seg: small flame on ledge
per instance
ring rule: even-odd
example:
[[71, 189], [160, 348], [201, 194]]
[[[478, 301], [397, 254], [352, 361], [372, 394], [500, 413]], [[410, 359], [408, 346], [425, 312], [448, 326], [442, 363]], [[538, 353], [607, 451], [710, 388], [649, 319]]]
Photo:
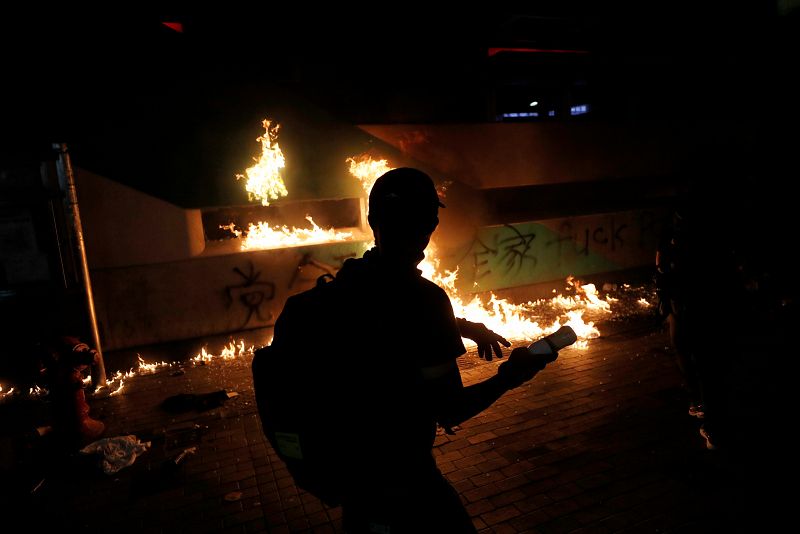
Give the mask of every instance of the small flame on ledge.
[[339, 232], [332, 228], [328, 229], [323, 229], [314, 222], [311, 216], [305, 217], [313, 227], [309, 229], [281, 226], [272, 226], [267, 222], [250, 223], [246, 232], [236, 229], [234, 223], [219, 226], [233, 233], [236, 238], [242, 238], [241, 250], [261, 250], [303, 245], [317, 244], [350, 240], [353, 236], [353, 232]]
[[237, 179], [247, 178], [245, 187], [250, 200], [259, 200], [263, 206], [268, 206], [270, 201], [289, 195], [286, 187], [280, 175], [280, 170], [285, 167], [285, 158], [277, 142], [279, 125], [272, 126], [272, 121], [266, 119], [261, 123], [265, 130], [265, 134], [257, 138], [262, 147], [262, 154], [257, 158], [253, 158], [256, 164], [246, 169], [244, 174], [236, 174]]

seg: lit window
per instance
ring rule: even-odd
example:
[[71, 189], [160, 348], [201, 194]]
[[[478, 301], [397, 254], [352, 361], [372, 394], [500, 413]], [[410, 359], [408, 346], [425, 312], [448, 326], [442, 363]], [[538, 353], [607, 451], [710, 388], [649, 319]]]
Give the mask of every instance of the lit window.
[[503, 113], [502, 116], [504, 118], [519, 118], [536, 117], [540, 116], [538, 112], [513, 112], [509, 113]]
[[574, 116], [574, 115], [578, 115], [587, 113], [589, 109], [589, 106], [585, 104], [581, 105], [573, 106], [570, 109], [570, 114]]

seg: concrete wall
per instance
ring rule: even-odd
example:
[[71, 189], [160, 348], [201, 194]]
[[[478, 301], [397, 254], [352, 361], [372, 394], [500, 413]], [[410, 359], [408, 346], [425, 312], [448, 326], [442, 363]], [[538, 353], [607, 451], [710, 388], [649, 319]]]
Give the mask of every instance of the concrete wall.
[[[335, 272], [348, 257], [361, 257], [369, 242], [361, 241], [259, 251], [215, 253], [218, 243], [211, 243], [203, 254], [188, 260], [92, 270], [97, 313], [105, 348], [109, 350], [234, 332], [271, 326], [290, 295], [311, 287], [318, 276], [328, 271]], [[565, 218], [481, 228], [458, 248], [438, 248], [443, 268], [459, 269], [458, 287], [466, 293], [501, 290], [551, 282], [557, 288], [568, 275], [580, 276], [622, 270], [651, 264], [664, 214], [650, 210], [636, 210]], [[229, 241], [224, 244], [230, 250], [237, 242]]]
[[98, 319], [105, 350], [109, 350], [226, 333], [272, 325], [288, 296], [312, 286], [318, 276], [325, 273], [325, 265], [337, 270], [346, 258], [361, 255], [365, 249], [364, 242], [355, 242], [219, 255], [204, 255], [190, 260], [125, 267], [94, 269], [92, 275]]
[[723, 137], [732, 133], [709, 126], [680, 129], [672, 124], [619, 125], [611, 123], [577, 122], [543, 122], [539, 123], [503, 123], [436, 125], [361, 125], [362, 129], [424, 164], [429, 168], [447, 178], [460, 181], [475, 188], [505, 187], [565, 183], [617, 177], [647, 177], [668, 175], [675, 171], [699, 140]]
[[236, 242], [209, 242], [207, 248], [199, 209], [184, 209], [103, 177], [78, 168], [76, 172], [76, 183], [95, 300], [96, 311], [104, 349], [111, 350], [218, 334], [271, 325], [290, 294], [308, 288], [324, 270], [321, 266], [335, 272], [347, 257], [360, 256], [366, 248], [362, 241], [338, 244], [241, 253]]
[[441, 250], [442, 264], [450, 269], [459, 268], [458, 288], [464, 291], [473, 292], [488, 291], [564, 280], [568, 275], [579, 276], [625, 270], [653, 264], [656, 247], [667, 213], [663, 210], [638, 210], [572, 217], [479, 228], [471, 240], [457, 248]]
[[[553, 213], [546, 219], [533, 215], [489, 224], [482, 214], [487, 208], [481, 194], [491, 188], [586, 182], [611, 177], [650, 177], [667, 175], [675, 169], [680, 153], [674, 130], [624, 130], [608, 125], [543, 123], [422, 126], [401, 125], [362, 127], [442, 179], [455, 180], [464, 187], [451, 189], [438, 233], [439, 256], [445, 269], [459, 268], [459, 286], [464, 292], [497, 291], [552, 282], [555, 288], [569, 275], [584, 276], [652, 265], [656, 243], [666, 212], [637, 198], [621, 208], [611, 208], [591, 195], [584, 195], [593, 209], [576, 213]], [[287, 297], [311, 286], [316, 278], [326, 270], [336, 271], [346, 258], [361, 255], [370, 236], [359, 236], [352, 242], [254, 252], [220, 250], [220, 243], [204, 241], [200, 210], [186, 210], [82, 170], [78, 173], [78, 189], [99, 320], [105, 349], [112, 350], [272, 326]], [[536, 198], [539, 204], [547, 203], [548, 198]], [[226, 248], [238, 244], [228, 240]]]
[[200, 209], [187, 210], [77, 167], [75, 171], [76, 186], [89, 264], [92, 269], [161, 263], [196, 257], [203, 251], [205, 244]]

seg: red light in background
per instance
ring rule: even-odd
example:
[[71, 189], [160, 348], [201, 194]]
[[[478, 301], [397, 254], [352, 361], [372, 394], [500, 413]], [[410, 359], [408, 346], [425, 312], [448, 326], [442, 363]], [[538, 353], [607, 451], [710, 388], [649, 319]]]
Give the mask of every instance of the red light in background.
[[177, 32], [182, 33], [183, 33], [183, 24], [179, 22], [162, 22], [163, 25]]
[[588, 54], [588, 51], [584, 50], [551, 49], [520, 48], [488, 48], [488, 56], [491, 57], [501, 52], [524, 53], [536, 53], [559, 54]]

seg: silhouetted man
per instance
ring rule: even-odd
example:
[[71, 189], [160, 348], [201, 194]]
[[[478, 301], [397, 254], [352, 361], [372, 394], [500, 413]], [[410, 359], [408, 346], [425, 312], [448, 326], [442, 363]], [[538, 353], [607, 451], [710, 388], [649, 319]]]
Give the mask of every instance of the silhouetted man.
[[[482, 325], [455, 318], [449, 298], [441, 288], [423, 277], [417, 267], [438, 223], [439, 198], [430, 177], [417, 169], [399, 168], [386, 173], [377, 180], [369, 196], [369, 223], [374, 233], [376, 246], [359, 259], [348, 259], [322, 296], [312, 297], [310, 291], [290, 298], [276, 323], [272, 355], [255, 355], [254, 378], [262, 421], [269, 417], [270, 405], [291, 404], [308, 420], [311, 437], [288, 438], [282, 432], [274, 442], [288, 463], [322, 457], [317, 466], [342, 483], [324, 499], [330, 504], [342, 504], [346, 532], [475, 532], [458, 495], [439, 471], [432, 454], [437, 422], [448, 429], [483, 411], [508, 390], [532, 378], [545, 365], [523, 348], [514, 350], [495, 376], [471, 387], [463, 387], [456, 359], [465, 352], [461, 335], [477, 340], [482, 354], [502, 354], [498, 343], [509, 343]], [[297, 387], [268, 399], [269, 391], [259, 382], [271, 372], [280, 381], [280, 366], [288, 366], [294, 350], [312, 344], [318, 356], [313, 363], [294, 364], [293, 372], [307, 377]], [[299, 486], [304, 486], [303, 475], [294, 475]]]

